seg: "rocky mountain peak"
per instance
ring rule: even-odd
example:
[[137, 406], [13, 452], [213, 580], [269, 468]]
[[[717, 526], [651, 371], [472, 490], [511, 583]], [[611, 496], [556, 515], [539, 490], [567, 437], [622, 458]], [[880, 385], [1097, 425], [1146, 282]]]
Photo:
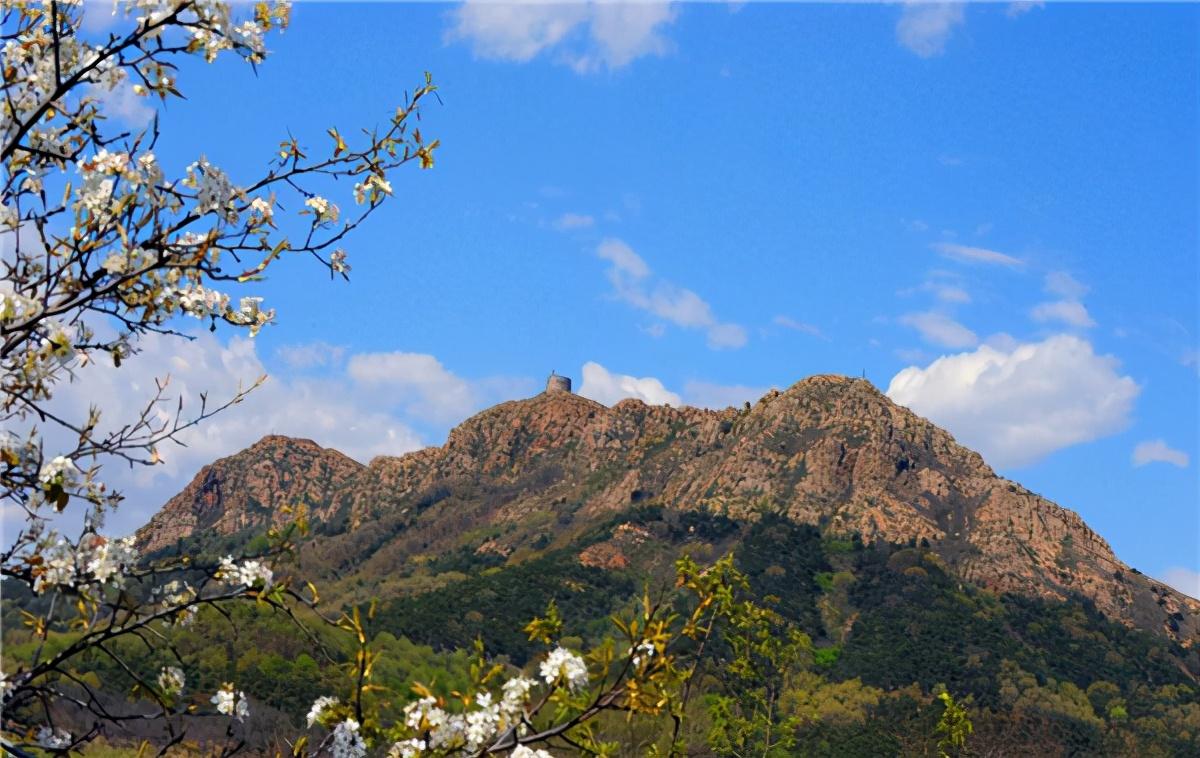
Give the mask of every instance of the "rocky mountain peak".
[[1200, 603], [1144, 578], [1118, 560], [1107, 543], [1075, 514], [996, 474], [978, 454], [958, 444], [949, 433], [893, 402], [866, 380], [822, 374], [770, 392], [749, 408], [709, 410], [623, 400], [610, 407], [562, 390], [485, 409], [453, 429], [445, 445], [397, 457], [377, 457], [368, 468], [310, 442], [269, 436], [245, 452], [211, 464], [138, 535], [146, 548], [162, 547], [203, 527], [226, 535], [272, 522], [279, 504], [301, 500], [354, 544], [347, 554], [386, 549], [391, 557], [469, 549], [510, 556], [547, 544], [565, 543], [582, 530], [640, 506], [703, 511], [747, 521], [772, 512], [836, 535], [857, 535], [865, 541], [929, 544], [961, 578], [987, 588], [1045, 598], [1084, 597], [1108, 616], [1193, 644], [1200, 632]]
[[314, 516], [321, 518], [327, 514], [332, 493], [361, 470], [362, 465], [336, 450], [323, 448], [313, 441], [277, 435], [267, 435], [239, 453], [218, 460], [202, 468], [185, 489], [171, 499], [137, 534], [138, 547], [145, 553], [154, 552], [204, 530], [217, 535], [232, 535], [242, 531], [280, 524], [289, 519], [279, 508], [285, 505], [304, 504], [314, 508]]

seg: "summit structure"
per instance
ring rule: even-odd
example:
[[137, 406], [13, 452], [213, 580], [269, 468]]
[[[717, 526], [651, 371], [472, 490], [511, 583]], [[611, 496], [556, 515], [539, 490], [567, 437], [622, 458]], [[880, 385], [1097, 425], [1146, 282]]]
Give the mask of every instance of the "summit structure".
[[569, 377], [558, 375], [553, 371], [549, 377], [548, 376], [545, 392], [550, 393], [557, 393], [561, 392], [572, 393], [572, 383]]

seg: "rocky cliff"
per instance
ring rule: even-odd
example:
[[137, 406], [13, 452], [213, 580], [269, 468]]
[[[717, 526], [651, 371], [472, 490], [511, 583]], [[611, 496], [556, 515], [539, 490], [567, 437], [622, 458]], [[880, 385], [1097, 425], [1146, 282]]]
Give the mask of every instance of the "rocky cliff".
[[185, 489], [173, 497], [137, 534], [138, 547], [145, 553], [172, 546], [179, 540], [204, 532], [225, 535], [277, 525], [289, 520], [281, 506], [304, 504], [312, 508], [316, 519], [325, 519], [334, 494], [364, 466], [336, 451], [322, 448], [312, 441], [271, 435], [240, 452], [205, 466]]
[[[585, 528], [638, 506], [704, 510], [746, 520], [774, 511], [834, 535], [859, 534], [864, 541], [926, 541], [964, 580], [998, 591], [1055, 599], [1086, 599], [1112, 619], [1167, 635], [1190, 647], [1200, 638], [1200, 603], [1131, 570], [1114, 556], [1108, 544], [1075, 514], [995, 474], [978, 454], [957, 444], [950, 434], [892, 402], [866, 381], [819, 375], [767, 395], [750, 408], [717, 411], [649, 405], [629, 399], [610, 408], [570, 393], [550, 393], [489, 408], [454, 429], [445, 445], [403, 456], [378, 458], [365, 467], [310, 442], [273, 437], [206, 468], [138, 534], [144, 548], [162, 547], [205, 528], [225, 535], [277, 522], [279, 505], [304, 501], [325, 532], [313, 543], [332, 566], [384, 576], [409, 559], [465, 549], [518, 561], [545, 547], [567, 544]], [[594, 547], [582, 560], [619, 565], [623, 559], [619, 547]]]

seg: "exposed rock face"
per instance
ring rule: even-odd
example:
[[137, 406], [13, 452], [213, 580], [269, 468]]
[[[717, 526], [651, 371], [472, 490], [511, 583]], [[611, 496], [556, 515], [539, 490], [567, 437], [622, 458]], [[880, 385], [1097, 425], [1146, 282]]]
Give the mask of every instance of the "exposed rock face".
[[290, 518], [283, 513], [282, 506], [303, 504], [309, 507], [315, 519], [327, 518], [333, 494], [364, 466], [336, 451], [322, 448], [312, 441], [278, 436], [267, 436], [247, 449], [204, 467], [188, 486], [169, 501], [137, 534], [138, 548], [147, 553], [174, 545], [178, 540], [206, 530], [221, 535], [230, 535], [243, 530], [282, 524]]
[[[446, 444], [397, 458], [380, 457], [365, 468], [310, 443], [268, 443], [269, 463], [231, 467], [244, 453], [209, 466], [139, 534], [147, 545], [165, 545], [196, 527], [233, 531], [255, 523], [248, 503], [270, 509], [301, 496], [328, 525], [319, 549], [333, 557], [354, 555], [357, 570], [385, 573], [407, 556], [469, 547], [515, 558], [549, 544], [565, 544], [587, 526], [640, 504], [682, 509], [706, 509], [743, 519], [771, 509], [830, 532], [898, 542], [925, 539], [965, 579], [992, 589], [1050, 598], [1082, 596], [1112, 618], [1194, 644], [1200, 634], [1200, 603], [1129, 570], [1077, 515], [995, 474], [979, 455], [957, 444], [950, 434], [892, 402], [866, 381], [820, 375], [764, 397], [748, 411], [675, 408], [625, 400], [611, 408], [562, 391], [502, 404], [478, 414], [452, 431]], [[592, 549], [581, 558], [592, 565], [620, 565], [629, 546], [619, 541]], [[284, 464], [294, 454], [305, 463]]]

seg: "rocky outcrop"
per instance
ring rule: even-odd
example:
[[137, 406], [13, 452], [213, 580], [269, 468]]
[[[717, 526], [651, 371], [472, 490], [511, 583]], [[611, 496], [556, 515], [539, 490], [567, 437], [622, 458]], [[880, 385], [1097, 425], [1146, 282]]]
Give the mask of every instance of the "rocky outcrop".
[[[300, 495], [330, 525], [323, 550], [331, 556], [362, 556], [354, 569], [385, 574], [408, 557], [469, 548], [517, 559], [541, 548], [567, 544], [588, 528], [639, 505], [706, 510], [741, 519], [773, 511], [832, 533], [900, 543], [926, 540], [963, 579], [996, 590], [1047, 598], [1085, 598], [1113, 619], [1166, 634], [1188, 646], [1200, 639], [1200, 603], [1153, 582], [1118, 561], [1107, 543], [1075, 514], [995, 474], [978, 454], [959, 445], [950, 434], [893, 402], [864, 380], [818, 375], [765, 396], [749, 409], [701, 410], [623, 401], [610, 408], [570, 393], [556, 392], [494, 406], [453, 429], [446, 444], [404, 456], [378, 458], [365, 468], [309, 443], [267, 445], [281, 455], [251, 470], [229, 466], [240, 454], [209, 467], [145, 529], [147, 544], [164, 544], [200, 526], [232, 531], [253, 523], [251, 500], [265, 511]], [[621, 566], [632, 545], [624, 537], [587, 550], [581, 558], [587, 565]], [[293, 455], [306, 462], [291, 465], [287, 485], [279, 472]]]
[[245, 450], [204, 467], [186, 488], [170, 500], [135, 536], [142, 553], [150, 553], [175, 544], [179, 540], [204, 532], [220, 535], [231, 535], [242, 531], [281, 525], [292, 518], [282, 506], [305, 505], [315, 520], [327, 520], [335, 492], [364, 467], [340, 452], [323, 448], [312, 441], [273, 435], [265, 437]]

